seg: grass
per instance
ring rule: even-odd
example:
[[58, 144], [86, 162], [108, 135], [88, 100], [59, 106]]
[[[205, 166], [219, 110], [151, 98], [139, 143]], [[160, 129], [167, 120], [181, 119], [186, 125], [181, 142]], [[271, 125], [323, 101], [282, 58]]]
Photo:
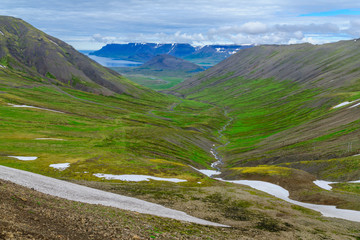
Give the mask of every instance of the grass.
[[317, 212], [307, 208], [305, 208], [301, 206], [296, 205], [292, 205], [291, 208], [300, 212], [304, 214], [315, 216], [319, 216], [320, 214]]
[[356, 194], [360, 194], [360, 183], [338, 183], [333, 185], [335, 191], [339, 191], [348, 192]]
[[[301, 124], [310, 120], [313, 118], [322, 114], [326, 111], [326, 107], [318, 108], [312, 108], [311, 105], [317, 98], [316, 96], [320, 93], [319, 89], [308, 90], [302, 89], [298, 84], [286, 81], [281, 82], [271, 79], [247, 80], [243, 78], [231, 78], [231, 73], [212, 80], [217, 81], [221, 79], [230, 78], [225, 82], [218, 86], [202, 89], [200, 92], [189, 95], [190, 99], [206, 101], [226, 107], [230, 109], [229, 114], [234, 120], [224, 134], [230, 139], [230, 143], [227, 147], [227, 151], [231, 154], [239, 153], [251, 150], [259, 143], [265, 139], [277, 133]], [[200, 85], [198, 89], [203, 88]]]
[[[211, 135], [222, 122], [223, 115], [220, 109], [214, 110], [213, 106], [192, 101], [180, 102], [177, 98], [157, 93], [150, 93], [139, 99], [126, 95], [102, 96], [63, 87], [59, 89], [45, 83], [37, 84], [14, 73], [0, 74], [1, 80], [0, 91], [5, 91], [0, 96], [1, 127], [0, 134], [0, 164], [60, 178], [99, 181], [92, 173], [128, 174], [133, 173], [168, 177], [175, 176], [193, 181], [197, 181], [203, 177], [187, 165], [203, 168], [208, 168], [213, 159], [208, 150], [215, 138]], [[11, 107], [6, 103], [23, 104], [60, 111], [65, 113], [59, 113], [36, 109]], [[64, 171], [60, 171], [50, 168], [49, 164], [70, 162], [72, 166]], [[38, 160], [26, 162], [6, 157], [11, 155], [28, 156], [38, 156]], [[34, 140], [38, 138], [59, 138], [65, 141], [43, 140]], [[178, 104], [175, 109], [169, 110], [173, 104]], [[184, 108], [190, 114], [183, 114]], [[19, 87], [12, 87], [16, 83]], [[197, 127], [201, 131], [194, 131]]]
[[163, 70], [149, 69], [129, 67], [113, 67], [112, 69], [122, 74], [132, 81], [149, 88], [156, 90], [165, 90], [175, 86], [180, 83], [186, 79], [198, 73], [196, 72], [191, 72], [179, 70]]
[[265, 175], [274, 176], [274, 175], [278, 176], [289, 177], [293, 171], [289, 168], [273, 166], [269, 166], [263, 165], [265, 166], [259, 165], [261, 166], [251, 167], [243, 167], [231, 168], [230, 170], [234, 171], [238, 173], [247, 175], [248, 174], [254, 174]]
[[323, 160], [311, 161], [304, 161], [288, 163], [280, 164], [280, 165], [293, 168], [301, 169], [314, 174], [320, 179], [332, 181], [343, 181], [358, 180], [360, 176], [360, 161], [359, 157], [348, 157], [344, 158], [339, 158]]

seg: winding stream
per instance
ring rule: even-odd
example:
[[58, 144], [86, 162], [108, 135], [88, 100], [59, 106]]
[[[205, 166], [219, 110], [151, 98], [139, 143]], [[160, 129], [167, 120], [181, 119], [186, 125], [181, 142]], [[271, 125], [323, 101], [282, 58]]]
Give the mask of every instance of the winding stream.
[[[210, 152], [214, 157], [217, 161], [211, 164], [211, 167], [217, 169], [219, 172], [220, 170], [220, 166], [224, 164], [222, 158], [217, 151], [218, 148], [224, 146], [228, 145], [230, 143], [229, 141], [225, 143], [225, 144], [217, 146], [213, 145], [210, 151]], [[228, 117], [228, 113], [224, 108], [224, 115], [229, 119], [227, 123], [219, 130], [218, 129], [218, 134], [219, 134], [217, 138], [220, 142], [223, 135], [223, 133], [233, 120], [233, 118], [232, 117]]]
[[[360, 222], [360, 211], [341, 209], [336, 208], [336, 206], [328, 205], [321, 205], [301, 202], [293, 200], [289, 198], [289, 192], [283, 188], [278, 185], [263, 181], [245, 180], [225, 180], [221, 178], [216, 178], [216, 174], [217, 175], [221, 174], [220, 167], [223, 163], [223, 159], [217, 151], [218, 147], [226, 146], [229, 142], [225, 143], [225, 144], [217, 146], [213, 145], [210, 152], [216, 160], [215, 162], [211, 164], [212, 169], [213, 168], [217, 170], [197, 170], [202, 173], [217, 180], [227, 182], [238, 184], [246, 185], [269, 194], [293, 204], [320, 212], [323, 216], [327, 217], [331, 217], [343, 219], [358, 222]], [[230, 116], [228, 121], [218, 132], [219, 134], [218, 139], [220, 142], [223, 133], [233, 120]], [[226, 117], [228, 114], [226, 109], [224, 112]]]

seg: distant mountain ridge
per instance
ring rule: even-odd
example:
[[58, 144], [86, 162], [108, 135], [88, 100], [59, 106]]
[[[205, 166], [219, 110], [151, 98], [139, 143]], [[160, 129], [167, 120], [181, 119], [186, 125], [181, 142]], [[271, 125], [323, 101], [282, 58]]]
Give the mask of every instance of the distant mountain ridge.
[[162, 44], [150, 43], [129, 43], [127, 44], [109, 44], [97, 51], [90, 53], [90, 55], [127, 60], [145, 62], [149, 60], [157, 55], [166, 54], [194, 62], [194, 63], [202, 65], [214, 65], [235, 53], [241, 49], [253, 47], [249, 45], [208, 45], [200, 47], [195, 47], [189, 44], [185, 43]]

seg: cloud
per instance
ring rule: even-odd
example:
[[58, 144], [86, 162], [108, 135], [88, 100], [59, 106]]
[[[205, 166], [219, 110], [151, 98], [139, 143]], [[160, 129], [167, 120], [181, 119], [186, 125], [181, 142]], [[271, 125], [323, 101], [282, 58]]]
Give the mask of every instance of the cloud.
[[312, 23], [310, 24], [296, 24], [292, 25], [288, 24], [278, 24], [273, 27], [278, 31], [283, 32], [294, 32], [299, 31], [311, 33], [338, 33], [340, 29], [339, 28], [336, 24], [331, 23], [327, 23], [317, 24]]
[[226, 26], [218, 28], [213, 28], [208, 31], [208, 35], [211, 36], [211, 35], [228, 34], [240, 33], [249, 34], [255, 34], [253, 35], [265, 33], [268, 31], [268, 27], [266, 24], [259, 22], [248, 22], [239, 26]]
[[241, 25], [239, 30], [242, 32], [250, 34], [259, 34], [264, 33], [268, 31], [268, 28], [266, 24], [259, 22], [249, 22], [242, 25]]
[[93, 40], [97, 42], [104, 43], [109, 44], [107, 43], [112, 43], [116, 42], [117, 38], [115, 37], [107, 36], [105, 37], [100, 34], [94, 34], [92, 37]]
[[203, 43], [208, 41], [207, 37], [200, 33], [191, 34], [185, 33], [179, 31], [173, 34], [160, 33], [150, 34], [142, 34], [144, 33], [136, 34], [129, 34], [126, 36], [117, 37], [113, 36], [107, 36], [105, 37], [100, 34], [95, 34], [92, 36], [92, 40], [101, 43], [116, 43], [139, 42], [145, 42], [142, 40], [147, 39], [146, 43], [147, 42], [164, 43], [188, 43], [196, 45]]
[[93, 40], [97, 42], [104, 43], [109, 44], [107, 43], [112, 43], [116, 42], [117, 38], [115, 37], [111, 37], [109, 36], [105, 37], [98, 33], [96, 35], [95, 33], [92, 37]]
[[[120, 42], [186, 42], [194, 44], [221, 43], [292, 43], [306, 41], [318, 41], [323, 42], [349, 38], [355, 36], [360, 36], [360, 28], [355, 14], [339, 15], [337, 9], [349, 9], [353, 12], [360, 10], [360, 2], [356, 0], [304, 0], [300, 1], [286, 0], [255, 0], [250, 3], [244, 0], [235, 1], [231, 0], [212, 1], [204, 0], [180, 0], [176, 1], [158, 0], [93, 0], [89, 1], [83, 0], [49, 0], [45, 1], [37, 0], [1, 0], [0, 15], [10, 15], [22, 18], [38, 28], [47, 30], [48, 34], [53, 35], [61, 39], [71, 39], [75, 37], [86, 39], [83, 44], [88, 47], [93, 43], [95, 48], [101, 44]], [[326, 12], [325, 16], [306, 14]], [[82, 44], [79, 40], [77, 47]]]
[[345, 32], [355, 37], [360, 37], [360, 19], [355, 19], [350, 21], [350, 25], [349, 28], [345, 29]]
[[[306, 35], [317, 33], [318, 34], [336, 34], [340, 33], [340, 28], [336, 24], [330, 23], [326, 23], [316, 24], [312, 23], [308, 24], [276, 24], [272, 25], [259, 22], [249, 22], [238, 26], [231, 26], [216, 28], [218, 29], [213, 28], [208, 31], [208, 40], [215, 41], [232, 41], [236, 43], [247, 43], [258, 44], [275, 43], [279, 44], [296, 43], [307, 40]], [[314, 42], [312, 38], [310, 40]]]

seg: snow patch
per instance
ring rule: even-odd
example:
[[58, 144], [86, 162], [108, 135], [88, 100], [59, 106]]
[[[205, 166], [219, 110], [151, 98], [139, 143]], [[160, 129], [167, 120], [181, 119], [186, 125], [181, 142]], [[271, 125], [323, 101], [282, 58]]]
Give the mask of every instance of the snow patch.
[[217, 175], [221, 174], [221, 172], [216, 170], [200, 169], [198, 169], [190, 165], [188, 165], [188, 166], [201, 173], [209, 177], [212, 177], [213, 175]]
[[20, 108], [31, 108], [43, 110], [55, 112], [60, 113], [65, 113], [60, 111], [48, 109], [39, 107], [32, 106], [26, 105], [21, 105], [11, 104], [9, 103], [7, 104], [13, 107]]
[[[342, 107], [347, 105], [352, 104], [359, 101], [360, 99], [354, 101], [350, 101], [352, 102], [346, 101], [337, 105], [331, 108], [333, 109]], [[348, 108], [352, 108], [357, 106], [360, 105], [360, 103], [359, 103], [353, 106]]]
[[333, 109], [342, 107], [350, 104], [354, 102], [350, 102], [346, 101], [346, 102], [341, 103], [333, 107]]
[[329, 185], [332, 184], [336, 183], [337, 182], [332, 182], [321, 180], [317, 180], [312, 182], [321, 188], [327, 190], [331, 190], [332, 188], [333, 187]]
[[174, 49], [176, 45], [175, 45], [173, 42], [171, 46], [173, 46], [171, 48], [168, 52], [169, 55]]
[[350, 107], [348, 108], [350, 109], [356, 107], [360, 105], [360, 103], [358, 103], [354, 105]]
[[[321, 188], [325, 189], [326, 190], [330, 190], [333, 188], [329, 185], [331, 184], [342, 183], [360, 183], [360, 180], [351, 181], [345, 182], [332, 182], [321, 180], [318, 180], [314, 181], [314, 183], [315, 184]], [[358, 155], [353, 155], [356, 156], [360, 156], [360, 154], [356, 154]]]
[[49, 40], [49, 41], [57, 46], [60, 46], [58, 44], [50, 39]]
[[98, 173], [93, 175], [99, 178], [104, 178], [108, 180], [112, 180], [131, 181], [137, 182], [142, 181], [149, 181], [150, 179], [160, 181], [165, 181], [178, 183], [181, 182], [186, 182], [187, 180], [180, 179], [174, 178], [166, 178], [156, 177], [145, 175], [120, 175], [104, 174]]
[[49, 167], [57, 169], [61, 171], [62, 171], [68, 168], [69, 166], [70, 168], [70, 163], [60, 163], [58, 164], [53, 164], [49, 165]]
[[[337, 209], [336, 206], [325, 205], [321, 205], [306, 203], [301, 202], [293, 200], [289, 198], [289, 192], [285, 189], [277, 185], [270, 183], [261, 181], [245, 180], [235, 180], [231, 181], [226, 181], [227, 182], [231, 182], [233, 183], [246, 185], [274, 196], [291, 203], [297, 205], [314, 210], [320, 212], [323, 216], [327, 217], [331, 217], [344, 219], [357, 222], [360, 222], [360, 211], [351, 210], [343, 209]], [[225, 180], [218, 178], [215, 179], [222, 181], [225, 181]]]
[[9, 156], [7, 157], [15, 158], [22, 161], [32, 161], [37, 159], [39, 157], [33, 157], [19, 156]]
[[360, 183], [360, 180], [355, 180], [357, 181], [350, 181], [346, 183]]
[[221, 173], [220, 171], [214, 170], [210, 170], [204, 169], [202, 170], [198, 170], [198, 171], [207, 176], [210, 177], [214, 175], [220, 175]]
[[216, 170], [200, 169], [192, 168], [199, 172], [209, 177], [212, 177], [214, 175], [220, 175], [221, 173], [221, 172]]
[[154, 46], [155, 49], [163, 46], [163, 44], [156, 44], [155, 48]]

